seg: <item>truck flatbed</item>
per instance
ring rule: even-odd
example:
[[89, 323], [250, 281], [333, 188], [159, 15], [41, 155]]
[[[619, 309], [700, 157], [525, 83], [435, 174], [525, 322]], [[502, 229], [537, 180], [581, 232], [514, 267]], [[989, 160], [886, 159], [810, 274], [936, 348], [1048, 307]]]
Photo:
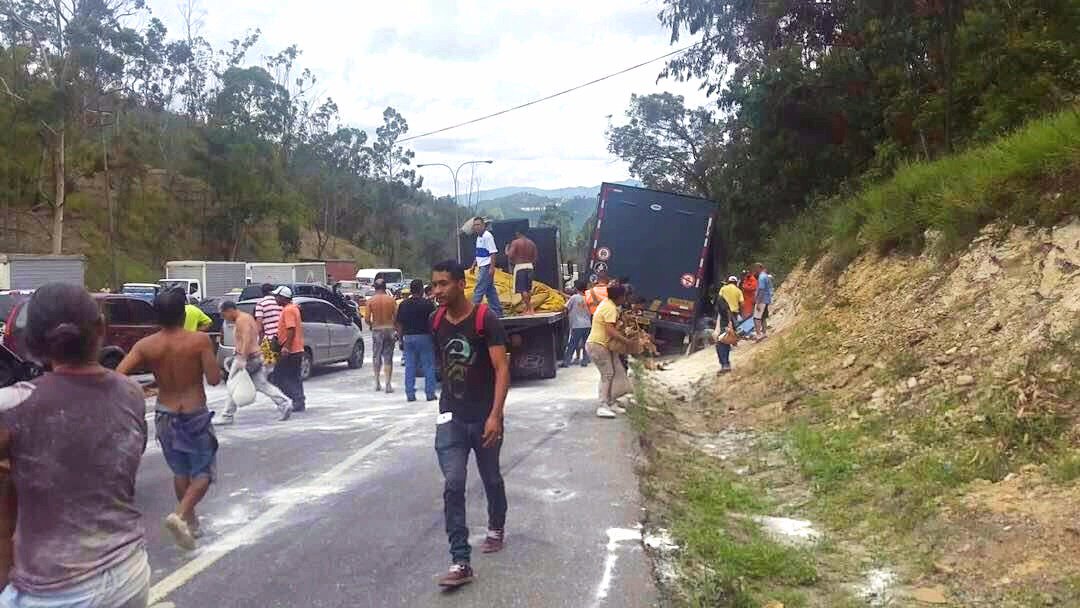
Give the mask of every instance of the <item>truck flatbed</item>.
[[553, 312], [540, 312], [529, 315], [524, 314], [504, 316], [501, 320], [504, 326], [509, 327], [530, 327], [555, 324], [559, 323], [565, 316], [565, 311], [555, 311]]

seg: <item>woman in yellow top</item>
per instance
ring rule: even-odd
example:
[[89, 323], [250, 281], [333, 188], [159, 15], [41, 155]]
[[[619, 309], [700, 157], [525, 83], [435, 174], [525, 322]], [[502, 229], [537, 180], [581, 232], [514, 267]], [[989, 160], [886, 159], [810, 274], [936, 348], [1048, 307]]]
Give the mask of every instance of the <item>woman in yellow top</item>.
[[598, 306], [592, 320], [592, 328], [586, 344], [587, 352], [599, 371], [601, 377], [599, 392], [600, 405], [596, 411], [596, 416], [604, 418], [614, 418], [617, 413], [625, 413], [624, 409], [614, 404], [617, 399], [630, 392], [631, 388], [625, 369], [617, 353], [612, 351], [611, 346], [613, 341], [624, 346], [623, 351], [633, 353], [638, 349], [638, 345], [622, 334], [616, 327], [619, 315], [619, 309], [626, 297], [626, 289], [621, 285], [613, 284], [607, 288], [607, 297]]

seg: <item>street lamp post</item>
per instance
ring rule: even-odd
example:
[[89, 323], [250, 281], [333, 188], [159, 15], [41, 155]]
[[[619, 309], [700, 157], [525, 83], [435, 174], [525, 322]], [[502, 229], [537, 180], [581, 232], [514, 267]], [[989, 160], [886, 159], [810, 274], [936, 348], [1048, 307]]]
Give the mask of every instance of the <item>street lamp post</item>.
[[457, 258], [460, 263], [462, 258], [461, 245], [460, 239], [457, 234], [460, 223], [460, 206], [458, 190], [458, 175], [461, 169], [467, 166], [475, 164], [493, 164], [495, 160], [474, 160], [467, 161], [458, 166], [456, 170], [447, 164], [441, 163], [429, 163], [416, 165], [418, 169], [426, 167], [439, 166], [447, 168], [451, 173], [453, 181], [455, 210], [455, 226], [453, 230], [457, 253]]

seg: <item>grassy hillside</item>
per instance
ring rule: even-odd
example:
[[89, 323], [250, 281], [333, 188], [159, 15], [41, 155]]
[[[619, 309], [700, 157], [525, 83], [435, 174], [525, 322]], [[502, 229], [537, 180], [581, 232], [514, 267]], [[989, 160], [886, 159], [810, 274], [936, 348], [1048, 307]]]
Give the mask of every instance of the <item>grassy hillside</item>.
[[824, 202], [778, 229], [767, 241], [762, 258], [782, 274], [804, 259], [813, 260], [831, 249], [838, 271], [861, 252], [871, 250], [886, 253], [895, 250], [914, 253], [929, 245], [938, 253], [950, 253], [969, 242], [983, 226], [998, 219], [1019, 225], [1051, 225], [1080, 210], [1080, 107], [1034, 121], [992, 143], [931, 162], [918, 162], [905, 165], [892, 178], [848, 196]]

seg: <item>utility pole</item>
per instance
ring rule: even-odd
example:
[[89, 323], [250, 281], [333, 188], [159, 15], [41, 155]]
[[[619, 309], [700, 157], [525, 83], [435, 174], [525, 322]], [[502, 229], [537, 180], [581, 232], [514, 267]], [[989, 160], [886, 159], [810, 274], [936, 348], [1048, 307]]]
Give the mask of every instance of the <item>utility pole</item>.
[[458, 166], [456, 170], [448, 164], [440, 163], [429, 163], [416, 165], [418, 169], [426, 167], [439, 166], [444, 167], [450, 171], [453, 180], [455, 213], [455, 225], [453, 229], [453, 240], [456, 248], [458, 262], [462, 260], [461, 242], [458, 233], [459, 228], [461, 224], [460, 215], [460, 204], [458, 190], [458, 175], [461, 169], [466, 166], [480, 164], [493, 164], [495, 160], [474, 160], [467, 161]]

